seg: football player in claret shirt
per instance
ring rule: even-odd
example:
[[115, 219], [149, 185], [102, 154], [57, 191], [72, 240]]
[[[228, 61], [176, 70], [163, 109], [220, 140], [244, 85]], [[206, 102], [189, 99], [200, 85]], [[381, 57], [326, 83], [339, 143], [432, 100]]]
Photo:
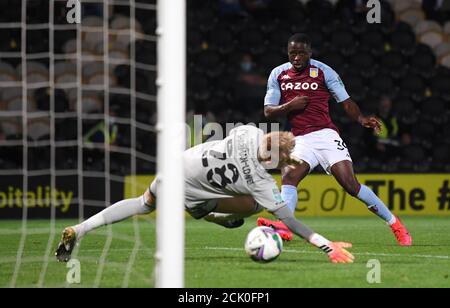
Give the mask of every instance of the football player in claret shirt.
[[[293, 133], [296, 137], [296, 144], [292, 156], [303, 162], [294, 169], [286, 169], [282, 171], [282, 196], [294, 213], [298, 202], [297, 187], [302, 179], [306, 177], [319, 163], [327, 173], [333, 175], [337, 181], [349, 194], [365, 203], [368, 209], [388, 223], [400, 246], [409, 246], [413, 243], [410, 234], [401, 222], [369, 187], [360, 184], [354, 174], [352, 160], [346, 145], [340, 136], [339, 131], [330, 118], [328, 101], [332, 95], [338, 104], [340, 104], [350, 118], [364, 127], [373, 129], [379, 134], [381, 125], [377, 118], [363, 115], [358, 106], [349, 96], [342, 81], [337, 73], [327, 65], [311, 58], [312, 54], [311, 41], [306, 34], [295, 34], [288, 41], [288, 52], [289, 62], [276, 67], [270, 74], [264, 105], [265, 116], [270, 119], [287, 116]], [[258, 225], [271, 226], [276, 229], [286, 229], [283, 223], [263, 218], [258, 218]], [[285, 239], [290, 240], [288, 235]]]

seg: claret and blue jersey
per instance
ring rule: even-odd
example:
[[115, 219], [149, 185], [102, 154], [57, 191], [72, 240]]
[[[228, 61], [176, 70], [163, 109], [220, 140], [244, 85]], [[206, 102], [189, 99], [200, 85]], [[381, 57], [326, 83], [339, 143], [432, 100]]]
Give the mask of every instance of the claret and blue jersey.
[[294, 69], [291, 63], [286, 63], [275, 68], [271, 73], [268, 82], [268, 86], [265, 101], [265, 106], [275, 106], [284, 104], [299, 96], [307, 96], [309, 99], [309, 103], [305, 109], [291, 112], [288, 116], [294, 135], [298, 136], [303, 135], [326, 128], [330, 128], [338, 131], [337, 127], [333, 123], [329, 114], [329, 109], [328, 102], [332, 94], [338, 103], [348, 100], [349, 96], [341, 79], [335, 71], [324, 63], [311, 59], [309, 66], [299, 73]]

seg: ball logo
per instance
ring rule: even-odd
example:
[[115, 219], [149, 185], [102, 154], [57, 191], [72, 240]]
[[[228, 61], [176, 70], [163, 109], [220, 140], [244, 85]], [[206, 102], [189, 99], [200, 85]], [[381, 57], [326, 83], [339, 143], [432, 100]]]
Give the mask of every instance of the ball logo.
[[288, 83], [281, 83], [281, 88], [283, 91], [292, 90], [317, 90], [319, 87], [318, 83], [314, 82], [315, 83], [306, 83], [296, 82], [294, 83], [290, 82]]

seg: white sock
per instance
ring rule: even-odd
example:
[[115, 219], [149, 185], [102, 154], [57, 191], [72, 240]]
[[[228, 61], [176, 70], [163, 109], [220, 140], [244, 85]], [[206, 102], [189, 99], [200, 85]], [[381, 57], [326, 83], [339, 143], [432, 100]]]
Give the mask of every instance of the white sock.
[[390, 220], [386, 223], [389, 223], [387, 224], [391, 226], [397, 222], [397, 220], [395, 216], [393, 214], [391, 219], [392, 220]]
[[281, 194], [283, 198], [283, 199], [287, 204], [291, 212], [295, 214], [295, 210], [297, 206], [298, 200], [298, 196], [297, 187], [290, 185], [282, 185], [282, 189]]
[[93, 230], [98, 228], [102, 226], [118, 222], [133, 216], [138, 215], [147, 214], [153, 211], [156, 208], [152, 207], [152, 208], [145, 204], [144, 198], [142, 195], [141, 197], [132, 199], [128, 199], [120, 201], [114, 204], [88, 219], [80, 224], [79, 224], [74, 227], [78, 238], [82, 238], [86, 234]]

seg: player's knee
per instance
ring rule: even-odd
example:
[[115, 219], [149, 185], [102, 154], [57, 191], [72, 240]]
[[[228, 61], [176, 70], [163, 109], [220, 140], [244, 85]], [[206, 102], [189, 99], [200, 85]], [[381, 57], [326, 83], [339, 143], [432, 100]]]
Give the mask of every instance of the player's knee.
[[306, 177], [309, 173], [310, 169], [310, 166], [305, 162], [300, 165], [294, 168], [292, 168], [292, 166], [284, 168], [282, 171], [282, 184], [285, 185], [290, 185], [296, 187], [297, 187], [301, 180]]
[[361, 186], [360, 186], [359, 182], [354, 179], [349, 179], [344, 182], [343, 187], [346, 191], [349, 194], [354, 197], [357, 197], [359, 193], [360, 189]]
[[285, 173], [282, 178], [282, 184], [285, 185], [289, 185], [297, 187], [301, 179], [301, 176], [295, 172], [290, 171]]

